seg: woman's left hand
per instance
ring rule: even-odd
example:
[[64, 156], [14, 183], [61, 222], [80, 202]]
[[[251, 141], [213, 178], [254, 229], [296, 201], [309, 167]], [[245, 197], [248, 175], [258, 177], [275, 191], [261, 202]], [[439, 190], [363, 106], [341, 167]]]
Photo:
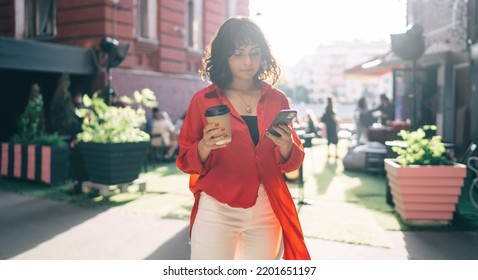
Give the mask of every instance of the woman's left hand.
[[272, 135], [272, 134], [267, 131], [266, 132], [266, 136], [273, 141], [275, 145], [280, 146], [290, 146], [293, 144], [292, 133], [292, 128], [287, 125], [283, 124], [279, 124], [278, 126], [274, 126], [273, 129], [280, 134], [280, 137]]
[[293, 144], [292, 132], [292, 128], [287, 125], [283, 124], [279, 124], [278, 126], [274, 126], [273, 129], [281, 135], [280, 137], [272, 135], [267, 130], [266, 132], [266, 136], [273, 141], [274, 144], [278, 146], [281, 154], [285, 161], [286, 160], [288, 159], [292, 150]]

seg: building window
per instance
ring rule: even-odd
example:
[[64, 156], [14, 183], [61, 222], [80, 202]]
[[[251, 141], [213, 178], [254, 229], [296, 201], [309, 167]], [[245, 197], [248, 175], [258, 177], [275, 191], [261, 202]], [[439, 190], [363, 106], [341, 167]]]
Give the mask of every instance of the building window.
[[25, 0], [25, 37], [31, 38], [38, 37], [52, 37], [56, 35], [56, 0]]
[[157, 39], [157, 0], [138, 0], [137, 5], [137, 33], [138, 37], [148, 39]]
[[202, 16], [202, 6], [203, 0], [188, 0], [187, 3], [187, 47], [194, 49], [202, 49], [202, 20], [201, 22]]

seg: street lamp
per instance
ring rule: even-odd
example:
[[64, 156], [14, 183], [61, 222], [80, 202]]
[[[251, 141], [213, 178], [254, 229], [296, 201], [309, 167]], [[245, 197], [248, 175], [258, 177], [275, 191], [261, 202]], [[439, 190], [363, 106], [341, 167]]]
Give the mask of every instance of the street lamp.
[[412, 128], [416, 129], [418, 125], [417, 116], [417, 108], [416, 104], [417, 100], [416, 95], [416, 65], [417, 61], [424, 52], [425, 50], [425, 45], [424, 38], [422, 34], [423, 30], [421, 26], [417, 24], [412, 24], [407, 27], [407, 32], [400, 34], [391, 34], [391, 42], [392, 52], [404, 60], [412, 61], [412, 91], [409, 97], [412, 102]]
[[129, 47], [129, 43], [123, 44], [120, 43], [116, 40], [110, 37], [103, 37], [100, 42], [100, 48], [103, 53], [107, 54], [106, 73], [107, 78], [106, 84], [103, 90], [103, 98], [106, 104], [110, 104], [111, 99], [115, 94], [114, 90], [112, 86], [112, 82], [111, 69], [120, 65], [126, 57], [128, 52]]

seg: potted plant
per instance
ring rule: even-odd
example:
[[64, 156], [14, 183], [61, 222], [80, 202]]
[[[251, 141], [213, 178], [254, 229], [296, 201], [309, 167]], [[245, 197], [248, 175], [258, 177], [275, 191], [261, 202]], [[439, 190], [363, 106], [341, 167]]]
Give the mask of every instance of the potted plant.
[[124, 106], [113, 106], [107, 105], [97, 92], [90, 98], [86, 94], [83, 98], [85, 108], [77, 109], [77, 115], [83, 119], [82, 132], [77, 135], [79, 146], [88, 174], [90, 181], [101, 184], [110, 185], [134, 181], [138, 177], [148, 149], [150, 137], [147, 133], [141, 130], [141, 126], [146, 122], [145, 111], [143, 107], [153, 107], [157, 105], [156, 98], [153, 92], [149, 89], [134, 92], [134, 99], [124, 96], [119, 98]]
[[445, 147], [440, 136], [426, 137], [428, 132], [436, 130], [436, 126], [426, 126], [410, 132], [403, 130], [398, 134], [403, 138], [401, 145], [392, 148], [398, 155], [398, 159], [385, 159], [385, 167], [393, 198], [395, 209], [406, 223], [418, 225], [435, 224], [433, 225], [447, 224], [453, 219], [453, 215], [466, 175], [466, 166], [457, 163], [447, 155]]
[[10, 142], [2, 143], [1, 152], [1, 176], [23, 179], [42, 182], [48, 184], [53, 184], [64, 181], [68, 178], [68, 150], [66, 146], [66, 137], [60, 135], [56, 133], [46, 133], [44, 122], [44, 114], [43, 99], [38, 84], [34, 84], [28, 101], [24, 111], [17, 122], [17, 133], [12, 137]]

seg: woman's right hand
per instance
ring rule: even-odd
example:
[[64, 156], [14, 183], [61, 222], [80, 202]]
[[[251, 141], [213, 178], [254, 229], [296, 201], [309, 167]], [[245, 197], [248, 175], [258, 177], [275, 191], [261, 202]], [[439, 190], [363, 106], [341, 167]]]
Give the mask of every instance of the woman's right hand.
[[225, 133], [225, 128], [219, 126], [219, 123], [215, 123], [213, 124], [209, 124], [204, 127], [203, 132], [203, 137], [200, 141], [198, 145], [198, 151], [202, 162], [204, 162], [210, 154], [211, 150], [216, 149], [227, 147], [227, 143], [222, 145], [217, 145], [216, 143], [223, 140], [229, 136]]

